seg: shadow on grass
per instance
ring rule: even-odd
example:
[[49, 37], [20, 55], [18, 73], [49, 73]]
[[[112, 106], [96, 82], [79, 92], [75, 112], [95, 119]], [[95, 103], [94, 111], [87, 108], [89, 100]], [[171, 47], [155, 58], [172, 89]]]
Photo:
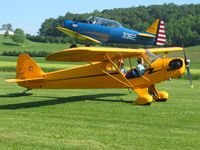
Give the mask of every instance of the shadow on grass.
[[13, 43], [3, 42], [4, 45], [11, 46], [20, 46], [17, 44]]
[[[51, 97], [42, 97], [45, 98], [49, 98], [54, 100], [39, 101], [33, 102], [27, 102], [23, 103], [13, 104], [0, 105], [0, 109], [21, 109], [37, 107], [46, 106], [61, 104], [76, 102], [81, 101], [88, 101], [111, 102], [116, 102], [131, 103], [132, 105], [133, 101], [126, 101], [122, 100], [104, 99], [99, 99], [102, 98], [116, 96], [123, 96], [126, 94], [93, 94], [95, 95], [91, 95], [73, 96], [65, 98]], [[41, 96], [37, 96], [39, 97], [41, 98]], [[37, 97], [36, 96], [32, 96], [35, 97]]]
[[4, 95], [0, 95], [0, 98], [7, 98], [11, 97], [9, 98], [14, 97], [18, 97], [29, 96], [33, 94], [31, 93], [24, 93], [26, 94], [22, 93], [11, 93]]

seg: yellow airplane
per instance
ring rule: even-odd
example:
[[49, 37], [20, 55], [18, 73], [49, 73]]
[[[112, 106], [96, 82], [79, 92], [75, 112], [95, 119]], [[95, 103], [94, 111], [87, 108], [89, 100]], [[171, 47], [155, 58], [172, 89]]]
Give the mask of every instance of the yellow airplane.
[[[138, 97], [134, 103], [142, 105], [146, 104], [150, 104], [154, 101], [166, 101], [168, 98], [168, 93], [164, 91], [158, 91], [155, 86], [157, 83], [173, 78], [181, 76], [185, 71], [185, 67], [188, 65], [184, 59], [180, 58], [169, 58], [165, 57], [159, 58], [156, 54], [161, 53], [165, 53], [177, 51], [183, 51], [183, 48], [177, 47], [165, 48], [139, 49], [113, 48], [103, 47], [78, 47], [74, 48], [68, 49], [54, 53], [46, 57], [46, 60], [51, 61], [80, 62], [88, 62], [88, 64], [83, 65], [73, 68], [67, 69], [46, 73], [44, 72], [28, 54], [20, 54], [18, 60], [16, 70], [16, 79], [8, 79], [5, 81], [9, 82], [16, 83], [20, 86], [24, 87], [28, 90], [35, 89], [86, 89], [109, 88], [129, 88], [136, 92]], [[120, 70], [119, 60], [123, 59], [127, 63], [125, 67], [127, 74], [134, 70], [133, 65], [133, 60], [139, 57], [145, 61], [145, 73], [141, 76], [129, 78]]]

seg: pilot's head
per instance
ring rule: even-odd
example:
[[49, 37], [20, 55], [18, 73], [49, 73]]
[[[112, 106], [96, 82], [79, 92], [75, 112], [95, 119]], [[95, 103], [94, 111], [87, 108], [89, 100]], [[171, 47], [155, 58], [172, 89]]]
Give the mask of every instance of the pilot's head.
[[143, 58], [139, 57], [137, 60], [138, 64], [143, 64], [144, 62]]

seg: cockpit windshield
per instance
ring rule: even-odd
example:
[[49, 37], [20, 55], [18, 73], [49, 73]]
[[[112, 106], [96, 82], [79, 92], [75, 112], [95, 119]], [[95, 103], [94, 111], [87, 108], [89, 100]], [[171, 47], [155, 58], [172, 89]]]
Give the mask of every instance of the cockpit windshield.
[[151, 52], [147, 49], [146, 48], [145, 53], [146, 58], [149, 62], [150, 63], [151, 63], [158, 59], [159, 59], [159, 57]]
[[87, 19], [90, 23], [95, 24], [96, 24], [109, 27], [115, 28], [122, 27], [122, 26], [119, 22], [112, 20], [107, 19], [98, 17], [91, 17], [93, 16], [90, 17]]

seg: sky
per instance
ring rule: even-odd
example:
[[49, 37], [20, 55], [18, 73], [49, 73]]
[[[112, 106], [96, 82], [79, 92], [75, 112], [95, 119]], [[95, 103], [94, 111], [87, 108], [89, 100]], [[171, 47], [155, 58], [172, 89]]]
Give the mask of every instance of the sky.
[[160, 5], [164, 3], [172, 3], [172, 2], [179, 5], [184, 4], [189, 4], [191, 3], [196, 4], [200, 4], [200, 0], [162, 0], [125, 0], [55, 0], [1, 0], [0, 3], [0, 29], [2, 24], [12, 23], [14, 29], [19, 28], [23, 29], [25, 32], [34, 35], [36, 35], [41, 25], [45, 20], [45, 19], [52, 18], [56, 18], [59, 16], [64, 16], [67, 12], [76, 13], [89, 13], [95, 11], [93, 10], [97, 10], [101, 11], [105, 9], [121, 8], [125, 8], [134, 6], [136, 7], [140, 5], [148, 6], [151, 5], [156, 4]]

